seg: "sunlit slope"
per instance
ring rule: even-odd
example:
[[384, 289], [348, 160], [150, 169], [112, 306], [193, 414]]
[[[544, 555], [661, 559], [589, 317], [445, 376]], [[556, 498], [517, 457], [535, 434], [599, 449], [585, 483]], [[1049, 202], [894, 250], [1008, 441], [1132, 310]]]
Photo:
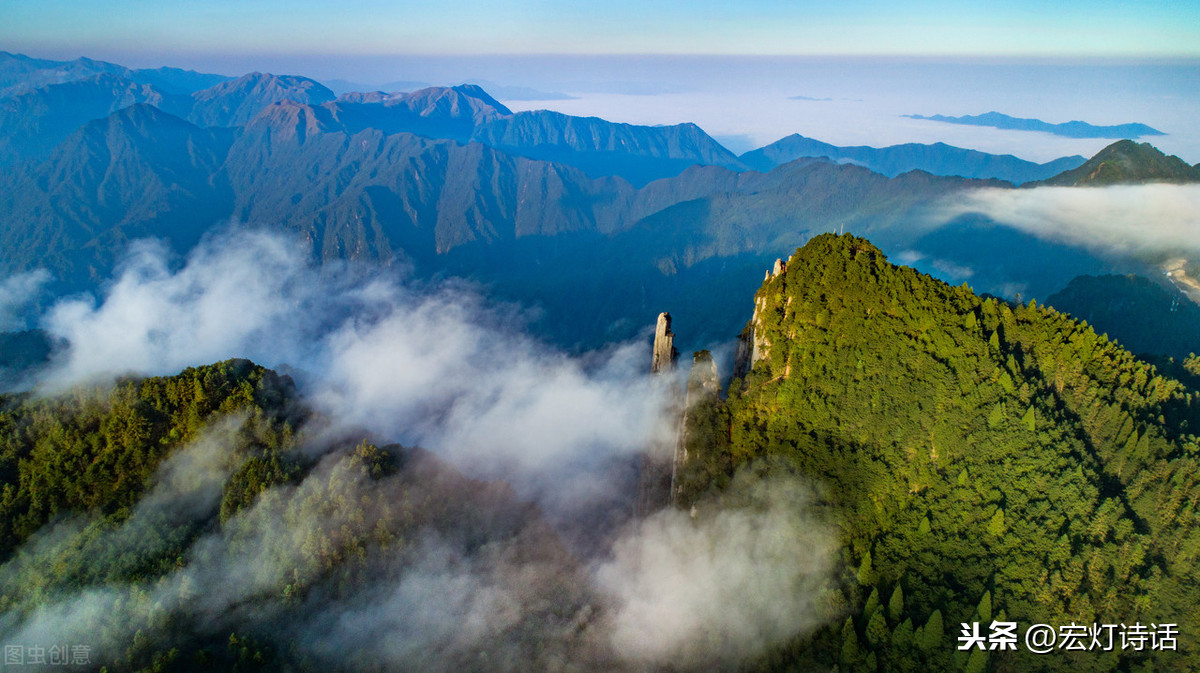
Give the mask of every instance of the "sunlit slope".
[[965, 286], [954, 287], [887, 261], [879, 250], [860, 237], [823, 235], [812, 240], [757, 292], [755, 316], [743, 337], [758, 344], [760, 357], [744, 380], [733, 380], [727, 403], [710, 400], [700, 416], [707, 424], [690, 433], [685, 496], [724, 482], [729, 470], [757, 459], [784, 460], [821, 484], [841, 531], [846, 567], [844, 594], [849, 618], [768, 663], [798, 662], [861, 671], [872, 660], [883, 670], [979, 670], [989, 656], [994, 670], [1109, 670], [1150, 661], [1157, 670], [1195, 667], [1197, 634], [1182, 632], [1177, 653], [1115, 652], [962, 654], [954, 648], [959, 622], [1013, 620], [1026, 627], [1033, 623], [1196, 623], [1199, 600], [1195, 559], [1200, 547], [1195, 505], [1200, 496], [1195, 429], [1200, 421], [1200, 398], [1181, 384], [1166, 378], [1087, 326], [1051, 309], [981, 298]]
[[1167, 155], [1148, 143], [1140, 143], [1130, 140], [1121, 140], [1106, 147], [1082, 165], [1046, 180], [1039, 184], [1059, 186], [1100, 186], [1116, 184], [1173, 183], [1191, 183], [1200, 181], [1200, 170], [1173, 155]]

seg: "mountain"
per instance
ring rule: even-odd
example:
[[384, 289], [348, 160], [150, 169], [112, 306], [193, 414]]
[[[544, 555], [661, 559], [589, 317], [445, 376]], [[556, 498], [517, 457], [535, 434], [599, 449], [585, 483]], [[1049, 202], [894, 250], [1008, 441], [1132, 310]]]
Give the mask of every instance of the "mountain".
[[164, 237], [178, 250], [188, 250], [214, 223], [228, 216], [230, 195], [219, 172], [234, 136], [229, 131], [201, 129], [148, 104], [136, 104], [83, 126], [64, 141], [36, 170], [13, 172], [0, 181], [0, 208], [13, 220], [0, 233], [0, 244], [6, 252], [5, 267], [12, 270], [14, 264], [51, 268], [63, 281], [105, 278], [128, 241], [147, 236]]
[[721, 166], [737, 171], [745, 168], [738, 158], [694, 124], [649, 127], [615, 123], [592, 117], [575, 117], [545, 110], [519, 113], [494, 120], [477, 129], [471, 139], [505, 151], [536, 159], [566, 163], [578, 167], [591, 176], [620, 175], [636, 186], [642, 186], [655, 179], [677, 175], [688, 166], [696, 164]]
[[231, 78], [224, 76], [166, 67], [136, 70], [115, 64], [83, 58], [72, 61], [58, 61], [33, 58], [23, 55], [0, 51], [0, 98], [9, 96], [50, 85], [90, 79], [99, 75], [110, 75], [141, 84], [148, 84], [167, 93], [187, 95], [199, 90], [210, 87]]
[[715, 165], [737, 170], [746, 169], [739, 159], [692, 123], [658, 127], [614, 123], [594, 117], [575, 117], [545, 110], [514, 113], [478, 86], [466, 84], [453, 87], [434, 87], [407, 93], [356, 93], [343, 95], [334, 103], [325, 105], [348, 133], [374, 128], [389, 133], [406, 132], [429, 137], [481, 143], [513, 155], [571, 165], [595, 178], [617, 174], [638, 188], [658, 178], [673, 177], [692, 165]]
[[[507, 484], [469, 479], [428, 451], [396, 445], [379, 446], [352, 430], [335, 437], [318, 429], [306, 438], [307, 422], [322, 423], [291, 379], [243, 360], [229, 360], [168, 376], [124, 379], [111, 388], [78, 388], [60, 397], [0, 394], [0, 599], [5, 607], [5, 634], [39, 623], [39, 610], [68, 609], [72, 628], [87, 630], [87, 657], [113, 671], [306, 670], [488, 670], [495, 661], [551, 663], [567, 655], [586, 670], [626, 670], [596, 660], [595, 647], [580, 631], [601, 613], [584, 569], [533, 505], [520, 499]], [[390, 604], [387, 633], [406, 632], [404, 647], [341, 622]], [[104, 609], [77, 612], [69, 608], [95, 599]], [[482, 624], [464, 635], [461, 625], [469, 615]]]
[[[48, 85], [0, 100], [0, 166], [44, 159], [54, 147], [86, 122], [103, 118], [126, 107], [137, 104], [149, 104], [201, 126], [241, 126], [267, 106], [285, 100], [309, 103], [333, 101], [334, 95], [315, 81], [304, 78], [253, 73], [188, 95], [170, 93], [151, 84], [112, 74], [100, 74], [89, 78]], [[171, 72], [151, 71], [157, 75], [143, 79], [170, 79]]]
[[265, 74], [255, 72], [192, 94], [193, 105], [187, 116], [188, 120], [200, 126], [241, 126], [249, 121], [268, 105], [284, 101], [291, 101], [308, 104], [318, 104], [334, 100], [335, 94], [317, 81], [305, 77]]
[[955, 649], [959, 623], [1016, 621], [1020, 633], [1034, 623], [1187, 624], [1200, 615], [1195, 553], [1200, 553], [1200, 519], [1189, 505], [1200, 479], [1195, 428], [1200, 427], [1200, 397], [1086, 326], [1053, 309], [998, 301], [889, 263], [881, 251], [860, 237], [825, 235], [812, 238], [762, 283], [740, 343], [740, 366], [724, 400], [714, 395], [692, 409], [679, 470], [679, 505], [686, 509], [694, 496], [724, 489], [735, 471], [750, 469], [761, 475], [790, 474], [815, 482], [821, 509], [837, 527], [845, 568], [830, 599], [844, 608], [845, 618], [761, 661], [760, 670], [985, 670], [1058, 671], [1085, 661], [1097, 670], [1193, 668], [1197, 663], [1196, 634], [1179, 633], [1178, 652], [1122, 649], [1038, 655], [1022, 648], [1006, 653]]
[[1143, 124], [1135, 123], [1106, 126], [1098, 126], [1080, 121], [1053, 124], [1036, 119], [1016, 118], [993, 111], [984, 114], [954, 117], [941, 115], [926, 116], [918, 115], [903, 115], [911, 119], [938, 121], [946, 123], [993, 127], [999, 129], [1044, 132], [1074, 138], [1136, 138], [1147, 136], [1165, 135], [1165, 133]]
[[1091, 325], [1095, 330], [1117, 340], [1133, 353], [1175, 358], [1181, 360], [1194, 353], [1200, 353], [1200, 307], [1173, 287], [1164, 287], [1140, 276], [1081, 276], [1072, 280], [1068, 286], [1045, 299], [1049, 305]]
[[49, 85], [94, 78], [100, 75], [110, 75], [124, 78], [133, 72], [122, 66], [84, 58], [73, 61], [57, 61], [33, 58], [0, 50], [0, 97], [5, 97]]
[[1200, 169], [1189, 165], [1174, 155], [1167, 155], [1148, 143], [1139, 143], [1129, 140], [1121, 140], [1107, 146], [1081, 166], [1045, 180], [1038, 184], [1054, 186], [1100, 186], [1116, 184], [1141, 184], [1161, 182], [1178, 184], [1200, 182]]
[[[535, 303], [545, 311], [546, 320], [537, 326], [562, 344], [578, 344], [569, 332], [589, 335], [599, 343], [632, 335], [641, 326], [652, 323], [663, 306], [676, 315], [692, 317], [675, 323], [676, 343], [702, 345], [722, 340], [745, 320], [736, 300], [753, 292], [770, 262], [815, 234], [844, 227], [856, 231], [870, 231], [898, 251], [907, 249], [917, 233], [925, 231], [926, 207], [941, 197], [990, 183], [912, 173], [890, 179], [860, 167], [809, 159], [786, 164], [767, 174], [734, 172], [713, 166], [695, 166], [676, 177], [651, 183], [637, 192], [633, 208], [618, 220], [624, 225], [601, 237], [518, 239], [514, 251], [487, 250], [474, 243], [447, 252], [443, 269], [483, 281], [501, 298]], [[997, 260], [1010, 260], [1023, 254], [1018, 247], [992, 250]], [[481, 270], [495, 267], [490, 255], [510, 260], [509, 266], [484, 274]]]
[[627, 195], [633, 190], [608, 180], [592, 181], [573, 168], [515, 157], [476, 143], [466, 145], [404, 133], [386, 134], [378, 130], [321, 132], [320, 125], [328, 111], [321, 107], [282, 104], [264, 111], [233, 144], [225, 169], [235, 194], [234, 215], [250, 224], [268, 224], [299, 232], [312, 242], [318, 259], [364, 259], [387, 262], [396, 254], [427, 262], [456, 247], [472, 242], [489, 244], [531, 235], [548, 236], [584, 229], [601, 230], [615, 226], [609, 203], [617, 193]]
[[49, 85], [0, 100], [0, 165], [11, 165], [22, 161], [46, 158], [56, 145], [85, 123], [94, 119], [101, 119], [129, 105], [145, 103], [179, 114], [186, 114], [190, 107], [190, 101], [187, 97], [169, 94], [149, 84], [140, 84], [112, 74], [100, 74], [87, 78]]
[[461, 85], [454, 87], [431, 87], [407, 93], [390, 93], [379, 92], [346, 94], [325, 106], [346, 132], [355, 133], [369, 129], [392, 133], [406, 132], [433, 138], [449, 139], [464, 143], [469, 141], [479, 126], [496, 119], [511, 115], [511, 111], [479, 87], [471, 85]]
[[[999, 237], [985, 248], [978, 246], [979, 226], [956, 223], [926, 235], [929, 205], [958, 190], [1005, 184], [910, 172], [892, 179], [861, 167], [805, 158], [762, 173], [695, 165], [639, 188], [618, 177], [592, 177], [568, 164], [534, 160], [484, 145], [376, 129], [357, 123], [351, 111], [361, 108], [418, 124], [424, 109], [456, 109], [464, 127], [478, 117], [505, 120], [504, 110], [465, 90], [400, 96], [398, 104], [337, 102], [309, 105], [286, 101], [269, 105], [241, 129], [203, 129], [144, 105], [87, 125], [43, 162], [0, 176], [0, 210], [8, 217], [0, 273], [17, 273], [43, 265], [57, 277], [59, 292], [89, 289], [109, 275], [127, 240], [150, 235], [165, 238], [173, 252], [185, 255], [200, 234], [230, 222], [293, 233], [307, 242], [316, 261], [412, 262], [420, 275], [457, 274], [485, 284], [497, 297], [537, 305], [543, 310], [537, 329], [545, 337], [571, 347], [590, 347], [631, 336], [665, 307], [706, 318], [680, 326], [680, 343], [722, 338], [741, 322], [735, 299], [753, 290], [758, 269], [815, 233], [845, 228], [870, 234], [895, 253], [916, 250], [925, 256], [913, 263], [947, 277], [968, 268], [973, 283], [992, 293], [1027, 283], [1027, 293], [1042, 297], [1079, 275], [1129, 271], [1061, 245]], [[1042, 249], [1055, 263], [1023, 263], [1031, 249]]]
[[754, 170], [766, 171], [778, 165], [803, 157], [827, 157], [836, 161], [861, 165], [890, 177], [914, 170], [920, 170], [937, 175], [954, 175], [968, 178], [997, 179], [1019, 184], [1048, 178], [1083, 164], [1087, 159], [1079, 156], [1064, 157], [1042, 164], [1026, 161], [1010, 155], [994, 155], [937, 143], [930, 145], [912, 143], [879, 148], [861, 146], [839, 147], [794, 134], [771, 144], [742, 155], [740, 160]]
[[135, 81], [148, 83], [164, 91], [171, 93], [191, 95], [197, 92], [220, 84], [234, 78], [224, 75], [211, 74], [169, 67], [159, 67], [159, 68], [135, 70], [132, 79]]

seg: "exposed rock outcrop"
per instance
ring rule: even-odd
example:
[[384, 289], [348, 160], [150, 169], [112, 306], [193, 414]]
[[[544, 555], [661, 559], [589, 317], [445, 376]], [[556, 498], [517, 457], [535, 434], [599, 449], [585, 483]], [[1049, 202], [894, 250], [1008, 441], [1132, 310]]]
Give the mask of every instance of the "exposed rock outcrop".
[[652, 373], [666, 372], [672, 370], [678, 357], [678, 351], [674, 348], [673, 341], [674, 335], [671, 329], [671, 317], [669, 313], [664, 312], [659, 314], [656, 327], [651, 368]]
[[[743, 379], [750, 371], [755, 363], [765, 358], [770, 344], [762, 334], [762, 330], [758, 328], [761, 315], [766, 306], [766, 299], [761, 290], [755, 298], [755, 306], [751, 319], [738, 338], [732, 374], [734, 378]], [[780, 259], [776, 259], [772, 270], [767, 272], [764, 279], [764, 287], [777, 279], [781, 283], [785, 282], [787, 263]]]
[[[672, 483], [676, 449], [672, 438], [662, 438], [647, 446], [641, 458], [638, 491], [634, 505], [634, 515], [640, 519], [672, 503]], [[665, 374], [658, 381], [659, 385], [668, 386], [672, 408], [668, 411], [673, 415], [678, 414], [679, 395], [675, 387], [674, 377], [668, 375], [674, 369], [678, 354], [673, 344], [674, 335], [671, 330], [671, 316], [664, 311], [657, 318], [651, 365], [652, 375]]]

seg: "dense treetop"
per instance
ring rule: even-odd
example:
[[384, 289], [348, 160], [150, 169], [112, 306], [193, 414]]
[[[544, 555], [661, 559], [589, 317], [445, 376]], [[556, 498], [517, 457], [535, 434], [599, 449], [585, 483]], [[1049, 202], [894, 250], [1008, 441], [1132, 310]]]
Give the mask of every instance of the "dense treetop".
[[[1200, 617], [1200, 591], [1195, 560], [1200, 551], [1200, 469], [1195, 429], [1200, 427], [1200, 396], [1182, 383], [1162, 375], [1083, 323], [1037, 304], [1011, 305], [891, 264], [866, 239], [825, 235], [814, 238], [758, 291], [755, 317], [749, 326], [766, 351], [744, 380], [732, 381], [727, 401], [712, 398], [691, 428], [685, 480], [693, 495], [723, 483], [738, 466], [766, 458], [783, 461], [819, 483], [844, 542], [846, 621], [764, 663], [769, 668], [840, 665], [840, 670], [1056, 670], [1187, 670], [1200, 661], [1197, 634], [1186, 632]], [[1020, 623], [1177, 623], [1182, 625], [1178, 652], [1060, 652], [1040, 658], [1026, 652], [965, 655], [954, 648], [959, 622], [988, 622], [998, 614]]]

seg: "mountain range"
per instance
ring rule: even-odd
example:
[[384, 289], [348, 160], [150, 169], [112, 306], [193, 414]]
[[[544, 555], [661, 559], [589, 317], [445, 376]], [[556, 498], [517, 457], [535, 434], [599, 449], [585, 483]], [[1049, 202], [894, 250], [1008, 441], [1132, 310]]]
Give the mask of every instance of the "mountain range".
[[914, 170], [919, 170], [938, 175], [954, 175], [971, 178], [993, 178], [1019, 184], [1046, 179], [1082, 165], [1087, 159], [1080, 156], [1063, 157], [1043, 164], [1026, 161], [1010, 155], [995, 155], [936, 143], [931, 145], [911, 143], [880, 148], [862, 146], [840, 147], [795, 134], [740, 156], [741, 161], [755, 170], [767, 171], [781, 164], [803, 157], [827, 157], [835, 161], [860, 165], [890, 177]]
[[23, 55], [0, 51], [0, 98], [50, 85], [93, 78], [98, 75], [111, 75], [139, 84], [146, 84], [168, 93], [186, 95], [212, 86], [231, 78], [225, 76], [167, 67], [148, 69], [132, 69], [112, 63], [85, 58], [79, 58], [73, 61], [61, 61], [33, 58]]
[[[505, 297], [545, 304], [548, 325], [571, 325], [591, 343], [634, 330], [643, 311], [655, 315], [653, 303], [673, 297], [686, 309], [707, 302], [701, 288], [729, 283], [727, 293], [748, 292], [755, 278], [744, 269], [762, 266], [807, 233], [842, 226], [859, 227], [892, 242], [908, 240], [907, 228], [933, 198], [989, 183], [912, 172], [892, 179], [860, 167], [816, 159], [798, 160], [767, 173], [694, 165], [677, 175], [636, 187], [618, 176], [593, 177], [566, 163], [530, 159], [481, 144], [365, 127], [357, 106], [379, 105], [371, 111], [423, 123], [467, 124], [466, 120], [503, 114], [454, 89], [403, 96], [390, 104], [338, 103], [311, 105], [287, 101], [269, 105], [242, 129], [202, 128], [143, 103], [80, 127], [40, 164], [29, 164], [3, 178], [0, 203], [11, 224], [3, 231], [3, 269], [9, 273], [46, 265], [67, 287], [86, 288], [108, 276], [127, 241], [146, 236], [163, 237], [178, 254], [187, 252], [205, 232], [227, 221], [293, 232], [308, 243], [316, 260], [410, 261], [424, 274], [451, 273], [481, 280]], [[587, 310], [576, 294], [596, 263], [612, 269], [596, 292], [607, 297], [606, 310]], [[736, 319], [728, 317], [707, 329], [731, 329]], [[1080, 270], [1099, 274], [1109, 268], [1099, 263]]]
[[[205, 233], [231, 224], [290, 232], [305, 242], [316, 261], [411, 262], [420, 276], [459, 275], [478, 281], [498, 296], [543, 308], [539, 334], [570, 347], [588, 347], [633, 335], [666, 305], [708, 318], [681, 326], [681, 343], [701, 343], [731, 332], [742, 318], [716, 299], [751, 292], [757, 271], [814, 233], [848, 228], [870, 236], [885, 249], [909, 257], [918, 268], [1001, 295], [1018, 286], [1026, 296], [1047, 297], [1079, 274], [1154, 273], [1140, 260], [1103, 258], [1077, 247], [1040, 240], [972, 214], [930, 231], [935, 204], [966, 189], [1009, 187], [1009, 182], [958, 177], [992, 175], [1018, 183], [1080, 160], [1070, 157], [1043, 165], [941, 145], [839, 148], [795, 135], [738, 158], [692, 123], [653, 128], [540, 111], [514, 113], [478, 86], [432, 87], [405, 93], [361, 92], [338, 95], [310, 78], [253, 73], [183, 94], [132, 81], [111, 67], [96, 75], [81, 66], [76, 79], [48, 84], [0, 99], [0, 154], [10, 165], [0, 178], [0, 209], [8, 224], [0, 234], [0, 273], [13, 274], [44, 266], [54, 274], [57, 292], [93, 291], [110, 276], [129, 241], [149, 236], [164, 239], [175, 254], [185, 255]], [[1167, 175], [1156, 166], [1187, 166], [1147, 146], [1125, 159], [1116, 181], [1138, 181]], [[1094, 172], [1090, 167], [1129, 153], [1120, 142], [1076, 170]]]
[[1074, 138], [1097, 138], [1124, 139], [1163, 135], [1163, 132], [1143, 124], [1137, 123], [1103, 126], [1094, 125], [1081, 121], [1073, 121], [1055, 124], [1036, 119], [1018, 118], [993, 111], [979, 115], [954, 116], [936, 115], [929, 116], [915, 115], [904, 115], [912, 119], [936, 121], [946, 123], [991, 127], [1000, 129], [1042, 132]]

